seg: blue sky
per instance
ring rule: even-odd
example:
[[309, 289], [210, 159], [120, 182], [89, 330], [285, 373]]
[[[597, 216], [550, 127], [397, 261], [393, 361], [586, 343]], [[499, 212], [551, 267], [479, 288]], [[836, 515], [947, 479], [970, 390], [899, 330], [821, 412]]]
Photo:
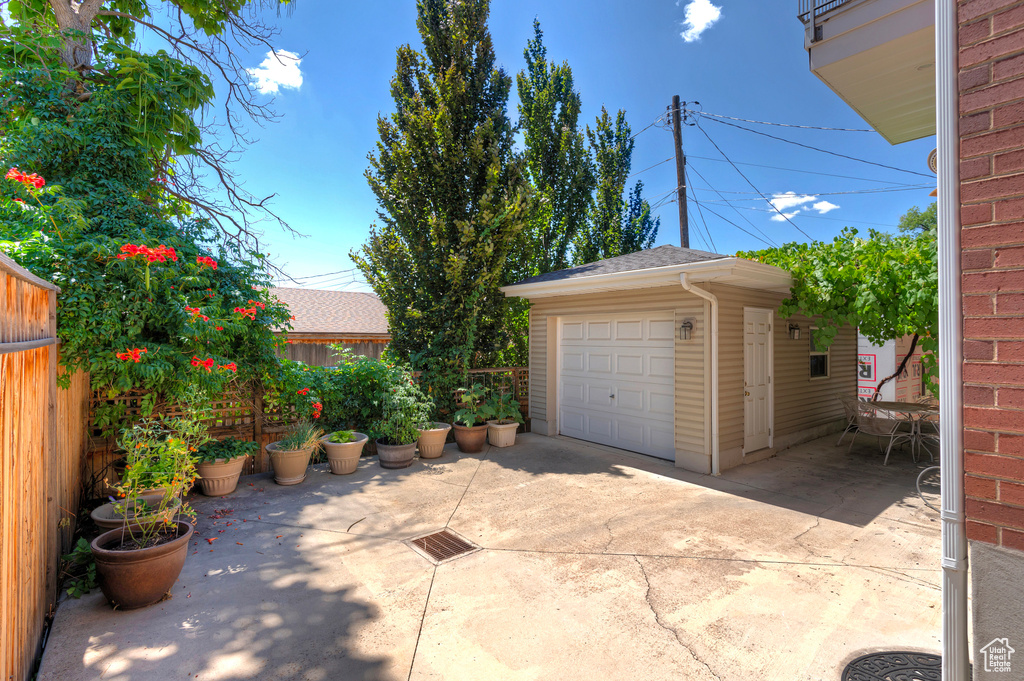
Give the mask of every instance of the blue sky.
[[[512, 76], [523, 68], [523, 51], [535, 16], [542, 22], [549, 59], [570, 62], [583, 102], [581, 121], [591, 123], [603, 104], [611, 110], [624, 109], [635, 133], [656, 121], [676, 93], [686, 102], [699, 101], [704, 112], [754, 120], [840, 128], [867, 128], [867, 124], [809, 71], [801, 24], [796, 18], [796, 0], [614, 0], [492, 0], [490, 26], [498, 61]], [[414, 0], [376, 0], [372, 2], [297, 3], [292, 13], [273, 20], [280, 28], [277, 47], [303, 56], [297, 66], [264, 76], [283, 80], [274, 101], [282, 120], [256, 132], [259, 141], [245, 153], [236, 168], [248, 187], [257, 196], [276, 192], [275, 208], [294, 228], [310, 237], [296, 240], [268, 227], [263, 248], [291, 277], [304, 277], [351, 269], [349, 251], [362, 245], [375, 218], [376, 202], [363, 177], [367, 154], [376, 143], [376, 116], [394, 110], [389, 93], [396, 47], [407, 42], [418, 48]], [[804, 233], [816, 239], [829, 239], [845, 227], [892, 229], [907, 207], [928, 205], [935, 178], [888, 170], [783, 143], [703, 118], [700, 125], [759, 191], [767, 195], [796, 193], [776, 203]], [[691, 246], [726, 253], [763, 246], [761, 239], [779, 243], [809, 239], [775, 212], [734, 169], [696, 126], [683, 129], [693, 191], [703, 205], [710, 241], [695, 205], [690, 206]], [[737, 123], [769, 134], [878, 163], [927, 174], [926, 156], [934, 148], [934, 137], [893, 147], [875, 133], [821, 131]], [[632, 169], [637, 172], [672, 157], [672, 133], [655, 125], [637, 136]], [[655, 205], [676, 186], [674, 164], [669, 161], [637, 175]], [[657, 244], [679, 244], [677, 204], [665, 203], [655, 211], [663, 219]], [[343, 275], [306, 279], [304, 283], [327, 287], [361, 288]], [[921, 184], [929, 188], [873, 193], [845, 193]], [[265, 55], [252, 54], [252, 67], [258, 67]], [[508, 108], [516, 116], [515, 86]]]

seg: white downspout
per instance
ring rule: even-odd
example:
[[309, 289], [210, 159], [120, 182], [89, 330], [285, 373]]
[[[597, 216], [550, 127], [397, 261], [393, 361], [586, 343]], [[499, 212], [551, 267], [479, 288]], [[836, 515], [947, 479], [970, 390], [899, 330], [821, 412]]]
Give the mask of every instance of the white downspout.
[[959, 197], [958, 66], [958, 20], [955, 0], [937, 0], [935, 4], [936, 78], [936, 128], [938, 171], [937, 203], [938, 207], [939, 331], [941, 502], [942, 542], [942, 681], [967, 681], [969, 677], [968, 602], [967, 544], [965, 526], [963, 477], [962, 342]]
[[717, 477], [720, 473], [719, 431], [719, 365], [718, 361], [719, 331], [719, 310], [717, 296], [703, 289], [693, 286], [689, 281], [687, 273], [680, 273], [680, 282], [684, 290], [694, 294], [709, 302], [711, 314], [710, 323], [710, 337], [711, 347], [710, 351], [711, 377], [710, 405], [711, 413], [711, 474]]

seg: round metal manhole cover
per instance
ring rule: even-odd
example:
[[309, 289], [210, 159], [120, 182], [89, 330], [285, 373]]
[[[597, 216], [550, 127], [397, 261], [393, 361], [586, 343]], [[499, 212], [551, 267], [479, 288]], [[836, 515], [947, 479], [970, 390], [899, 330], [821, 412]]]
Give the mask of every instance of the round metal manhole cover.
[[941, 681], [941, 657], [933, 654], [901, 651], [866, 654], [849, 663], [843, 672], [842, 681]]

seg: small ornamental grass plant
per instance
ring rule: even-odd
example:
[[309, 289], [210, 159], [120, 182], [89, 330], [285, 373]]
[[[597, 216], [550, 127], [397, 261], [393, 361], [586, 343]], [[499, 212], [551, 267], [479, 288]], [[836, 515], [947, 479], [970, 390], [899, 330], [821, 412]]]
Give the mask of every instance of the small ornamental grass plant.
[[199, 447], [210, 439], [202, 419], [203, 410], [197, 407], [198, 397], [193, 393], [183, 416], [144, 419], [132, 427], [123, 430], [118, 444], [126, 453], [126, 467], [120, 483], [115, 488], [119, 498], [114, 501], [115, 512], [125, 518], [121, 550], [141, 549], [161, 543], [164, 537], [177, 537], [177, 521], [181, 516], [194, 517], [194, 512], [183, 503], [183, 497], [191, 488], [197, 476], [194, 456]]
[[320, 439], [324, 436], [323, 430], [318, 427], [311, 422], [307, 421], [300, 421], [293, 426], [277, 444], [278, 451], [296, 451], [313, 448], [318, 448]]

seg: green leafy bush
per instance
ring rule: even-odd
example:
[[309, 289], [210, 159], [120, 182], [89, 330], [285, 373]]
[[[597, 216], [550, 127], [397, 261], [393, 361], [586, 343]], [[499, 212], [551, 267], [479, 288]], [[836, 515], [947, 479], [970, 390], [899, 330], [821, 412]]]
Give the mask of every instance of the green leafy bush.
[[199, 446], [194, 454], [194, 458], [197, 463], [212, 463], [218, 460], [231, 460], [243, 456], [255, 454], [257, 447], [256, 442], [239, 440], [231, 437], [220, 440], [211, 440]]
[[480, 384], [475, 384], [470, 388], [459, 391], [457, 400], [460, 408], [454, 413], [454, 422], [460, 425], [471, 427], [485, 421], [489, 418], [494, 416], [494, 411], [485, 401], [489, 389]]
[[337, 444], [354, 442], [356, 439], [354, 431], [348, 430], [341, 430], [331, 433], [328, 439], [328, 442]]
[[491, 418], [497, 420], [502, 423], [523, 423], [523, 418], [520, 409], [519, 402], [513, 399], [513, 393], [506, 393], [494, 396], [488, 400], [486, 406], [490, 413]]

